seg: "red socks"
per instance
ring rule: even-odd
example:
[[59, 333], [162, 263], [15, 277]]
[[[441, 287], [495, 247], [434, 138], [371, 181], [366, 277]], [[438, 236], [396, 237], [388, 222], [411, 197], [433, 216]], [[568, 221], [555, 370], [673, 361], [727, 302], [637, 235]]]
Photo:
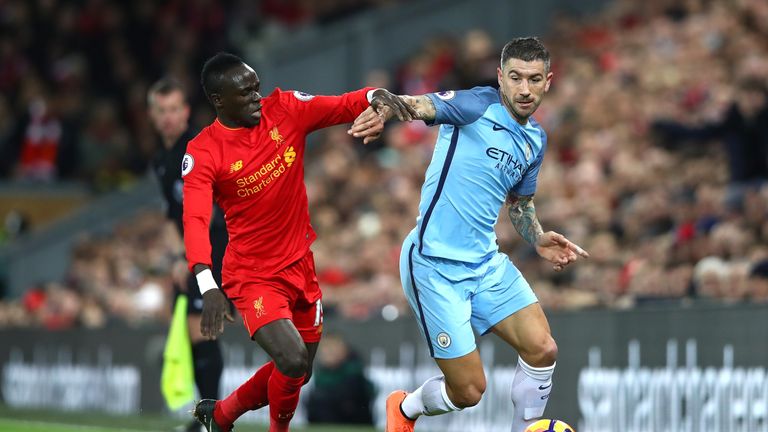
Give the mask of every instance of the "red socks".
[[234, 421], [246, 412], [250, 410], [258, 409], [268, 404], [268, 382], [272, 373], [276, 370], [274, 362], [270, 361], [264, 365], [247, 381], [226, 398], [217, 402], [214, 411], [214, 418], [217, 424], [226, 430], [230, 428]]
[[230, 430], [235, 420], [248, 411], [258, 409], [268, 404], [270, 405], [270, 432], [283, 432], [288, 431], [288, 426], [298, 405], [300, 390], [304, 382], [305, 377], [292, 378], [282, 374], [275, 366], [273, 361], [264, 365], [247, 381], [226, 398], [217, 402], [214, 411], [214, 421], [225, 430]]
[[270, 432], [281, 432], [288, 431], [288, 425], [293, 416], [299, 401], [300, 390], [304, 382], [305, 376], [295, 378], [284, 375], [279, 370], [275, 368], [269, 380], [268, 391], [268, 396], [270, 408]]

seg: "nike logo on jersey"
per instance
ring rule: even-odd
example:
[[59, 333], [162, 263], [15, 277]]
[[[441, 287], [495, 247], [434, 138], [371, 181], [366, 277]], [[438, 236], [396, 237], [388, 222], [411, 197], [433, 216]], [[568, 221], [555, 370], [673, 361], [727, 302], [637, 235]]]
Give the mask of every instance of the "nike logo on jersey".
[[505, 128], [495, 123], [494, 123], [492, 127], [494, 131], [500, 131], [505, 130]]
[[545, 386], [543, 385], [539, 386], [538, 389], [540, 390], [544, 390], [551, 387], [552, 386], [552, 382], [549, 383], [549, 384]]

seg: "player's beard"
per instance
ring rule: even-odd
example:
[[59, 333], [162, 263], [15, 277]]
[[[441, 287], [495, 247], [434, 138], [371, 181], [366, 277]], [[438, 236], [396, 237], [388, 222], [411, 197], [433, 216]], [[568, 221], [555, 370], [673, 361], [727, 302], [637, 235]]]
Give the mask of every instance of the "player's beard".
[[509, 98], [506, 93], [502, 90], [501, 92], [504, 103], [510, 112], [516, 120], [523, 123], [527, 122], [530, 115], [534, 112], [537, 106], [534, 102], [533, 106], [533, 110], [531, 112], [531, 114], [525, 115], [520, 114], [515, 108], [513, 102]]

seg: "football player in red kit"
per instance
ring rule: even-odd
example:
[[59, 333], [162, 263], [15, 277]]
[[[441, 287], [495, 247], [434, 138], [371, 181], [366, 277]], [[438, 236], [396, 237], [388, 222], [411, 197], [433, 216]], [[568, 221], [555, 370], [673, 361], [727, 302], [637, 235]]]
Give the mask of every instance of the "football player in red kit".
[[[259, 79], [254, 70], [233, 54], [220, 53], [208, 60], [203, 67], [201, 80], [206, 95], [216, 110], [217, 119], [189, 142], [182, 164], [184, 207], [184, 237], [188, 262], [197, 279], [204, 300], [201, 327], [203, 335], [214, 338], [223, 332], [224, 319], [232, 321], [226, 297], [232, 301], [242, 316], [249, 334], [272, 359], [229, 396], [219, 401], [204, 399], [196, 405], [194, 415], [210, 432], [229, 431], [237, 418], [247, 411], [270, 405], [270, 432], [286, 431], [297, 405], [301, 386], [308, 381], [322, 328], [322, 296], [315, 274], [313, 255], [309, 248], [316, 236], [310, 224], [303, 164], [306, 135], [315, 130], [352, 121], [369, 106], [392, 109], [401, 120], [411, 120], [416, 114], [397, 97], [384, 89], [365, 88], [338, 96], [314, 96], [301, 92], [276, 90], [262, 99]], [[209, 236], [209, 222], [214, 199], [224, 211], [229, 234], [229, 243], [224, 257], [221, 291], [210, 274], [211, 250]], [[382, 121], [363, 140], [367, 142], [382, 132]]]

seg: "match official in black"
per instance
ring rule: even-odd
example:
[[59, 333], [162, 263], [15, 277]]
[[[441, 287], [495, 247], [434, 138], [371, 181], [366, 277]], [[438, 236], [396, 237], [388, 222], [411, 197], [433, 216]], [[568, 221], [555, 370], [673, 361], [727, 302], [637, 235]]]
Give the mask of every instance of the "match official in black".
[[[192, 350], [195, 382], [201, 399], [219, 399], [219, 385], [223, 368], [221, 349], [218, 340], [209, 340], [201, 334], [200, 326], [203, 301], [195, 278], [187, 268], [184, 251], [182, 218], [183, 210], [183, 182], [181, 176], [181, 166], [188, 142], [197, 134], [189, 128], [190, 109], [183, 86], [175, 79], [163, 78], [152, 85], [147, 96], [149, 116], [155, 129], [159, 133], [160, 142], [152, 163], [153, 170], [159, 182], [167, 207], [169, 237], [174, 239], [175, 260], [172, 271], [176, 296], [183, 293], [188, 296], [188, 327]], [[212, 270], [217, 283], [221, 286], [221, 273], [222, 261], [228, 238], [222, 211], [214, 204], [214, 213], [211, 220]], [[197, 432], [201, 425], [194, 421], [186, 427], [186, 432]]]

